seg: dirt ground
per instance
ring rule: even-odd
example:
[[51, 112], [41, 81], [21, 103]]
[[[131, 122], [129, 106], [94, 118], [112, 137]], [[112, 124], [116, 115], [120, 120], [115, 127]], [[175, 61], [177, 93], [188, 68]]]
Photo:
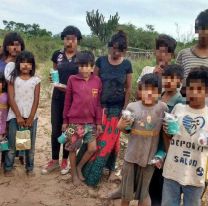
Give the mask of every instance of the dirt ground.
[[[70, 206], [120, 206], [120, 200], [113, 201], [109, 201], [104, 198], [107, 193], [118, 187], [119, 182], [115, 183], [109, 183], [107, 180], [107, 175], [104, 175], [101, 184], [94, 188], [88, 187], [84, 185], [77, 187], [73, 186], [70, 174], [62, 176], [59, 171], [44, 176], [40, 174], [41, 168], [47, 161], [50, 156], [51, 151], [50, 142], [50, 130], [51, 132], [50, 123], [50, 102], [48, 98], [42, 98], [40, 103], [39, 114], [39, 123], [36, 143], [35, 166], [36, 177], [27, 177], [25, 173], [24, 166], [20, 165], [18, 159], [16, 160], [15, 167], [15, 176], [10, 178], [4, 177], [2, 169], [0, 171], [0, 206]], [[118, 171], [122, 163], [121, 157], [118, 162]], [[203, 205], [208, 205], [208, 196], [203, 200], [206, 200]], [[137, 206], [136, 202], [132, 202], [130, 206]], [[121, 140], [122, 145], [124, 145], [126, 140]], [[123, 149], [120, 156], [123, 157]]]

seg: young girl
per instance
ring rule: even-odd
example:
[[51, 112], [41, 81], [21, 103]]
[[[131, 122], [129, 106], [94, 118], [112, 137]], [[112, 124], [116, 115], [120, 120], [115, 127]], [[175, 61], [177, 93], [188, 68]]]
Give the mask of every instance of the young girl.
[[[6, 138], [6, 123], [8, 111], [8, 104], [7, 87], [6, 82], [4, 76], [4, 74], [2, 73], [0, 73], [0, 142], [4, 141]], [[3, 161], [1, 162], [2, 164], [4, 160], [2, 159], [0, 159], [1, 160]], [[2, 153], [3, 154], [6, 152], [2, 152]], [[4, 156], [2, 155], [2, 157]]]
[[15, 155], [16, 145], [15, 141], [16, 133], [19, 127], [25, 127], [29, 128], [31, 136], [31, 149], [25, 151], [26, 159], [26, 171], [28, 175], [33, 175], [35, 142], [37, 125], [37, 117], [36, 113], [38, 106], [39, 102], [40, 88], [40, 78], [35, 76], [35, 60], [33, 54], [27, 51], [23, 51], [16, 57], [15, 68], [12, 74], [8, 86], [8, 92], [9, 100], [11, 108], [9, 110], [8, 117], [7, 119], [9, 123], [8, 137], [9, 145], [9, 150], [6, 154], [4, 167], [5, 175], [7, 176], [11, 176], [13, 175], [12, 171], [14, 162]]

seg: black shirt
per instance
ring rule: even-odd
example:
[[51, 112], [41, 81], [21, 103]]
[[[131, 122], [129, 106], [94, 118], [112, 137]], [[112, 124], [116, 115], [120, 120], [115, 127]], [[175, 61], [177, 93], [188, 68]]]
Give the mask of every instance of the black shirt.
[[[58, 50], [53, 53], [51, 60], [55, 63], [57, 64], [57, 68], [59, 75], [59, 82], [66, 85], [69, 77], [78, 73], [78, 66], [75, 64], [75, 60], [76, 56], [75, 55], [71, 58], [69, 60], [65, 54], [64, 50]], [[53, 93], [52, 98], [59, 99], [63, 101], [64, 101], [65, 93], [56, 88], [55, 87]]]
[[102, 56], [102, 57], [97, 58], [96, 65], [99, 69], [99, 77], [101, 78], [102, 82], [102, 86], [101, 103], [103, 106], [108, 108], [112, 107], [116, 107], [123, 108], [125, 100], [125, 86], [127, 74], [132, 73], [132, 66], [129, 60], [125, 59], [122, 63], [118, 65], [114, 65], [110, 64], [108, 60], [108, 56]]

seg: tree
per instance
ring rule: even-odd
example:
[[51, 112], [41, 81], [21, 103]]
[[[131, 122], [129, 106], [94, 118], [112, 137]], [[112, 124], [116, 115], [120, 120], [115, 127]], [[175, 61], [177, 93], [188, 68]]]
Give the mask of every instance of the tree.
[[3, 23], [5, 27], [4, 29], [7, 31], [14, 31], [18, 32], [23, 33], [30, 37], [31, 36], [50, 36], [51, 38], [52, 34], [51, 32], [46, 30], [47, 29], [41, 29], [39, 25], [37, 24], [31, 24], [33, 25], [29, 24], [19, 23], [13, 21], [9, 21], [3, 20]]
[[99, 13], [99, 10], [96, 10], [96, 13], [93, 9], [91, 12], [88, 12], [87, 10], [86, 21], [92, 32], [92, 34], [97, 36], [102, 42], [107, 43], [113, 33], [117, 28], [120, 16], [119, 18], [118, 14], [117, 12], [113, 17], [111, 14], [108, 20], [109, 21], [105, 21], [105, 16], [104, 18], [103, 14]]

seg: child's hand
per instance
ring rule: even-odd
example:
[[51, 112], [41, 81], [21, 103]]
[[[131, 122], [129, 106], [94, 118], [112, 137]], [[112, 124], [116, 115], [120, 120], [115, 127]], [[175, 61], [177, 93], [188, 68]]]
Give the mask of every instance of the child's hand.
[[21, 115], [20, 117], [15, 118], [17, 119], [17, 124], [22, 127], [26, 126], [25, 125], [25, 121], [23, 117], [22, 119]]
[[25, 123], [25, 127], [32, 127], [34, 118], [32, 117], [30, 117], [26, 119]]
[[163, 166], [164, 159], [159, 158], [155, 157], [151, 162], [151, 164], [155, 167], [159, 169], [161, 169]]
[[49, 74], [49, 78], [48, 78], [50, 83], [53, 83], [51, 74]]
[[156, 66], [153, 72], [157, 74], [162, 74], [164, 70], [164, 67], [161, 63], [160, 65]]
[[132, 125], [133, 122], [131, 120], [123, 119], [122, 116], [118, 123], [117, 127], [121, 130], [123, 130], [130, 125]]
[[168, 125], [166, 121], [163, 121], [163, 130], [167, 135], [168, 133]]
[[97, 136], [98, 136], [103, 133], [102, 125], [97, 125]]
[[62, 132], [65, 132], [68, 126], [68, 124], [62, 124]]

